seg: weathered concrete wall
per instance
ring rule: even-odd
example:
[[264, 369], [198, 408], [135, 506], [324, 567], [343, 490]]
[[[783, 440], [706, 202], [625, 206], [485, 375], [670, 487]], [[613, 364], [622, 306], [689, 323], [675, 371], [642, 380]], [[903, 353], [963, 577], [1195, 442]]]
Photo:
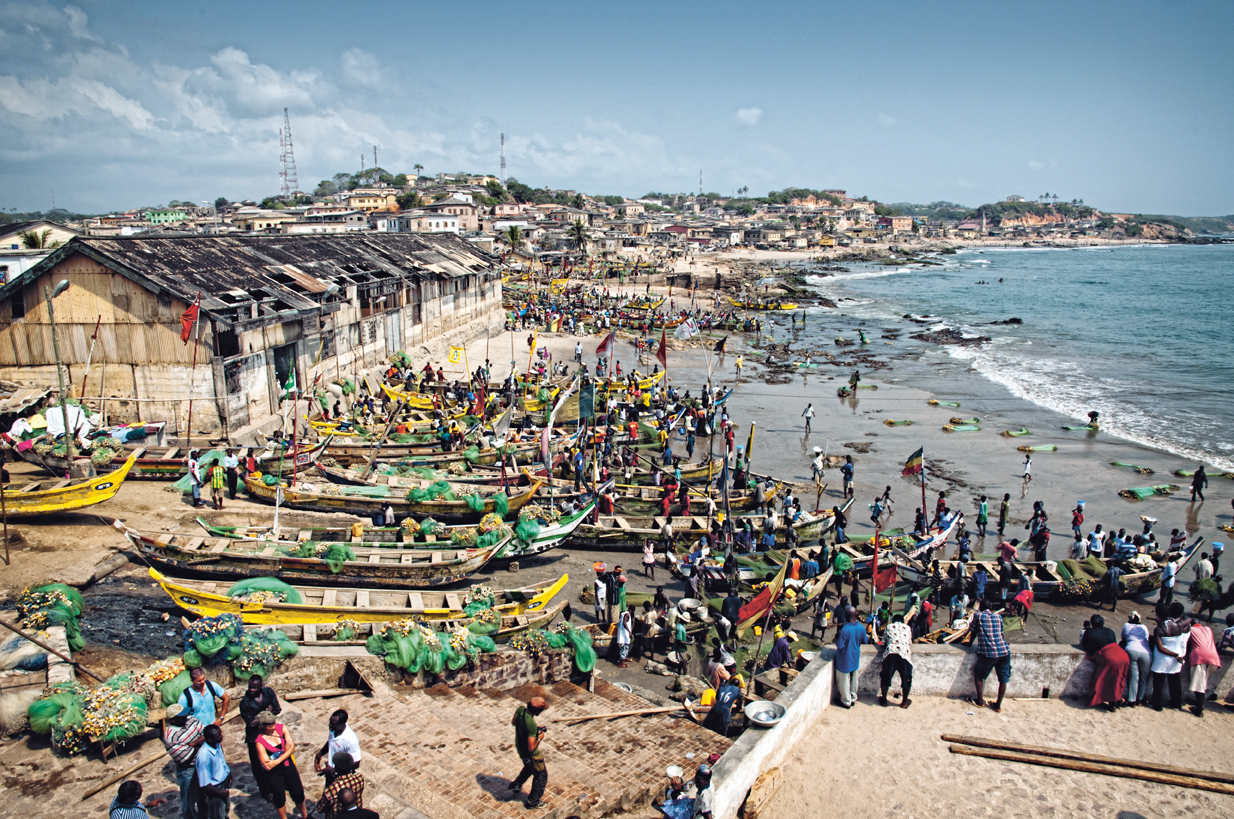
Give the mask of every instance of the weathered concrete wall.
[[[1066, 697], [1077, 698], [1086, 696], [1093, 667], [1080, 649], [1066, 645], [1036, 645], [1012, 644], [1012, 674], [1007, 691], [1007, 697], [1039, 697], [1045, 688], [1049, 688], [1051, 697]], [[913, 694], [958, 698], [972, 694], [974, 690], [972, 675], [977, 656], [972, 649], [946, 645], [915, 645], [913, 649]], [[882, 663], [875, 646], [863, 646], [858, 673], [859, 694], [877, 697]], [[987, 682], [987, 695], [992, 693], [998, 681], [992, 672]], [[893, 689], [900, 684], [897, 676], [892, 683]]]
[[720, 819], [729, 819], [736, 816], [751, 787], [762, 772], [781, 765], [788, 757], [796, 743], [801, 740], [830, 703], [832, 697], [834, 649], [826, 649], [776, 698], [776, 702], [788, 708], [785, 718], [771, 729], [752, 728], [746, 731], [721, 758], [713, 770], [713, 787], [715, 791], [714, 814]]

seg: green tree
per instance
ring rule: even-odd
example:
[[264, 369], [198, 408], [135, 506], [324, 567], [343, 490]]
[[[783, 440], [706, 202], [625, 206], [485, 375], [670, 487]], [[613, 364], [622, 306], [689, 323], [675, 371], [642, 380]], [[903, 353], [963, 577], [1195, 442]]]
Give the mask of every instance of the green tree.
[[393, 185], [397, 187], [405, 187], [408, 183], [408, 176], [404, 173], [399, 173], [393, 177]]
[[525, 243], [520, 227], [516, 225], [511, 225], [504, 234], [505, 240], [511, 251], [512, 252], [519, 250]]
[[50, 229], [46, 229], [41, 232], [31, 231], [25, 231], [19, 234], [21, 240], [23, 245], [26, 249], [53, 249], [61, 246], [62, 242], [51, 242], [50, 239], [52, 232]]
[[522, 204], [533, 202], [535, 192], [530, 186], [526, 185], [511, 177], [506, 180], [506, 188], [515, 201]]
[[230, 204], [228, 200], [224, 197], [219, 196], [214, 202], [214, 206], [217, 211], [226, 207]]
[[1125, 232], [1128, 237], [1138, 237], [1144, 234], [1144, 228], [1143, 224], [1136, 222], [1128, 222], [1125, 227]]
[[490, 197], [495, 200], [492, 204], [499, 204], [507, 200], [507, 191], [498, 180], [489, 180], [485, 185]]
[[589, 238], [588, 232], [586, 227], [582, 220], [576, 220], [570, 226], [567, 234], [570, 242], [576, 249], [585, 251]]
[[406, 210], [418, 207], [423, 203], [419, 193], [411, 191], [395, 197], [400, 209]]
[[423, 175], [424, 166], [418, 163], [413, 166], [413, 168], [416, 172], [418, 177]]
[[584, 196], [580, 193], [576, 193], [571, 200], [571, 205], [577, 209], [584, 209], [586, 204]]

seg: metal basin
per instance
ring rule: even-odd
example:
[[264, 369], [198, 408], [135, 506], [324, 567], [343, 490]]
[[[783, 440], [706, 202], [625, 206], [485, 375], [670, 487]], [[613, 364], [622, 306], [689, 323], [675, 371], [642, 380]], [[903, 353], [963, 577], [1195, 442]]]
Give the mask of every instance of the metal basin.
[[744, 709], [744, 713], [751, 724], [760, 727], [771, 727], [775, 725], [785, 716], [786, 710], [784, 706], [770, 701], [755, 701], [747, 704]]

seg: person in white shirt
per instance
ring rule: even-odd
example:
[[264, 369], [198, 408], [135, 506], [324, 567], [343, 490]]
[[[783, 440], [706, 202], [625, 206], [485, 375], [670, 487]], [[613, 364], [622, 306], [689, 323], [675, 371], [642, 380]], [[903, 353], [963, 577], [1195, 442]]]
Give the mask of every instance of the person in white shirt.
[[1201, 554], [1201, 558], [1197, 563], [1195, 567], [1196, 581], [1212, 578], [1214, 570], [1213, 566], [1209, 559], [1209, 554], [1206, 552]]
[[1093, 532], [1088, 535], [1088, 543], [1089, 553], [1099, 558], [1103, 556], [1104, 544], [1107, 533], [1103, 532], [1101, 524], [1097, 524]]
[[812, 404], [808, 404], [806, 409], [803, 411], [802, 415], [805, 419], [805, 432], [808, 433], [811, 431], [811, 422], [816, 413], [812, 408]]
[[324, 771], [326, 776], [326, 785], [331, 784], [335, 776], [335, 772], [331, 764], [335, 754], [345, 751], [354, 762], [354, 767], [358, 768], [362, 758], [357, 736], [347, 724], [348, 714], [346, 710], [338, 709], [329, 717], [329, 733], [326, 742], [317, 753], [315, 759], [315, 770], [319, 772]]
[[593, 586], [594, 594], [595, 618], [597, 623], [606, 621], [606, 612], [607, 584], [603, 574], [606, 570], [606, 564], [601, 563], [595, 565], [596, 575]]

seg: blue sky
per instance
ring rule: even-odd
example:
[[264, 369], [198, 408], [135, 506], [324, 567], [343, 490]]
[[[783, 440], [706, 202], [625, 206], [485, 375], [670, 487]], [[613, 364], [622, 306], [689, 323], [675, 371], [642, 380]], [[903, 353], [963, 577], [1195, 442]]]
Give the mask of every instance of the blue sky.
[[728, 194], [745, 185], [755, 194], [791, 185], [841, 188], [884, 201], [979, 203], [1048, 192], [1113, 211], [1213, 215], [1234, 213], [1234, 47], [1234, 2], [840, 3], [389, 3], [162, 3], [79, 1], [0, 4], [0, 207], [22, 211], [57, 206], [88, 212], [166, 203], [170, 199], [259, 198], [278, 190], [278, 134], [284, 106], [290, 109], [301, 188], [371, 160], [374, 143], [382, 166], [391, 170], [498, 172], [498, 133], [506, 132], [508, 173], [529, 184], [637, 196], [649, 191], [697, 191], [700, 168], [705, 190]]

